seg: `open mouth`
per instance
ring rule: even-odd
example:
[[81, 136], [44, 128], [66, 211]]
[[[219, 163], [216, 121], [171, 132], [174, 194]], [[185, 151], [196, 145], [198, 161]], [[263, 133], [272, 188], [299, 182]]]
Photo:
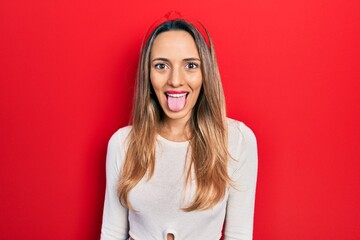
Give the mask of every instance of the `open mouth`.
[[167, 91], [165, 93], [167, 100], [167, 104], [170, 110], [176, 112], [180, 111], [184, 108], [186, 104], [186, 100], [189, 93], [190, 92], [182, 91]]

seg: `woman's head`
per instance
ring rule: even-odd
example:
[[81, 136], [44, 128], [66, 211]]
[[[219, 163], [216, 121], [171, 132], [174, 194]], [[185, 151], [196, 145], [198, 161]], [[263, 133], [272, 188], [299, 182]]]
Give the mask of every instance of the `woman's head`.
[[181, 30], [170, 30], [159, 34], [155, 39], [152, 46], [150, 56], [150, 81], [153, 93], [151, 97], [156, 98], [158, 103], [163, 111], [164, 120], [168, 119], [179, 120], [186, 123], [191, 116], [192, 112], [202, 88], [202, 80], [201, 63], [197, 48], [193, 38], [188, 32]]
[[[172, 35], [184, 36], [184, 41], [191, 39], [196, 50], [199, 61], [199, 71], [201, 74], [202, 85], [200, 89], [194, 105], [190, 108], [199, 111], [199, 106], [204, 105], [208, 108], [217, 108], [212, 110], [216, 112], [220, 111], [224, 113], [224, 101], [222, 87], [214, 51], [211, 39], [206, 30], [201, 24], [193, 20], [186, 20], [182, 18], [176, 18], [176, 19], [164, 21], [158, 24], [152, 25], [144, 40], [139, 63], [138, 70], [137, 85], [134, 102], [134, 113], [139, 112], [143, 115], [137, 118], [134, 114], [133, 124], [138, 120], [141, 121], [150, 117], [157, 123], [165, 118], [170, 113], [181, 115], [181, 111], [177, 112], [171, 110], [168, 103], [168, 111], [164, 110], [165, 105], [161, 104], [164, 96], [157, 94], [152, 81], [154, 77], [154, 67], [152, 64], [152, 59], [154, 51], [159, 48], [158, 40], [164, 40], [165, 35], [171, 36]], [[180, 109], [183, 102], [179, 101], [171, 101], [175, 99], [169, 99], [173, 104], [177, 105]], [[191, 111], [191, 116], [197, 116], [197, 112]], [[174, 87], [168, 86], [167, 89], [176, 90]], [[185, 49], [179, 51], [179, 55], [185, 52]], [[189, 99], [186, 100], [186, 105], [192, 96], [188, 94]], [[147, 113], [151, 115], [144, 116], [142, 113]], [[188, 110], [187, 105], [184, 110]], [[154, 42], [156, 48], [154, 49]], [[178, 90], [185, 90], [180, 88]]]

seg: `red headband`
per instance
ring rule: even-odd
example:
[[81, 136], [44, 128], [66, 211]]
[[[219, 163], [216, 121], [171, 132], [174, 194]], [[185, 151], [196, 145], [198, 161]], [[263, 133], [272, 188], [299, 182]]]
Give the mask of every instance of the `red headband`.
[[175, 11], [170, 11], [162, 17], [153, 23], [148, 30], [145, 36], [144, 43], [145, 43], [149, 40], [150, 36], [157, 27], [162, 24], [168, 21], [177, 20], [183, 20], [189, 23], [195, 27], [199, 32], [201, 34], [207, 45], [210, 49], [210, 41], [208, 36], [207, 31], [203, 25], [199, 22], [193, 19], [182, 16], [179, 12]]

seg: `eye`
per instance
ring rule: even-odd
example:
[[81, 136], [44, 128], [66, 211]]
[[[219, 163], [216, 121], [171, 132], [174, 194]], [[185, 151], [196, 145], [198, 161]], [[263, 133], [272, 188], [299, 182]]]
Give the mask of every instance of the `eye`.
[[154, 65], [155, 69], [161, 70], [167, 68], [166, 64], [162, 63], [158, 63]]
[[189, 62], [186, 66], [186, 68], [191, 69], [195, 69], [199, 67], [199, 64], [193, 62]]

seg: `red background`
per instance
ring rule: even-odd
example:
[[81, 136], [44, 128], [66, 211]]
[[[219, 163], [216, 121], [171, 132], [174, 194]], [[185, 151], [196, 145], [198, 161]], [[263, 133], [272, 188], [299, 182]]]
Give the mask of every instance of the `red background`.
[[105, 158], [107, 142], [113, 132], [128, 123], [135, 73], [141, 40], [148, 26], [168, 10], [175, 9], [198, 19], [208, 28], [214, 40], [226, 95], [229, 116], [243, 121], [255, 131], [258, 140], [259, 156], [259, 169], [254, 232], [255, 240], [360, 239], [360, 65], [360, 27], [359, 0], [300, 0], [286, 1], [270, 0], [234, 1], [178, 1], [174, 4], [167, 1], [107, 1], [55, 0], [49, 1], [31, 0], [1, 0], [0, 5], [0, 108], [0, 239], [47, 239], [60, 240], [99, 239], [105, 183]]

